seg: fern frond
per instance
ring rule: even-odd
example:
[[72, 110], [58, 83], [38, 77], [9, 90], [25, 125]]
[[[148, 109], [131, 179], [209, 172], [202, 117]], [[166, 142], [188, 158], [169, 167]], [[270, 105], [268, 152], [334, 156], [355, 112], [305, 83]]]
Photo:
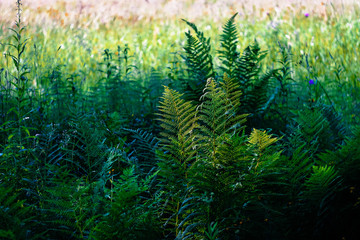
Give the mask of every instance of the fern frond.
[[61, 147], [65, 154], [63, 161], [66, 161], [70, 168], [72, 168], [73, 172], [78, 175], [86, 175], [91, 183], [99, 177], [98, 174], [105, 159], [106, 155], [106, 149], [104, 132], [97, 128], [94, 116], [79, 112], [75, 112], [77, 109], [71, 109], [69, 119], [67, 125], [68, 129], [65, 133], [64, 139], [62, 142]]
[[303, 144], [303, 145], [297, 148], [293, 153], [288, 163], [289, 165], [289, 171], [288, 176], [292, 187], [298, 187], [303, 184], [306, 178], [311, 172], [314, 162], [310, 156], [309, 158], [309, 151], [305, 149], [305, 144]]
[[205, 125], [203, 130], [209, 137], [213, 138], [213, 137], [221, 135], [226, 132], [226, 121], [231, 117], [227, 111], [228, 105], [227, 107], [228, 102], [226, 100], [226, 96], [222, 89], [218, 87], [214, 80], [215, 79], [208, 79], [207, 83], [204, 90], [204, 93], [201, 98], [202, 102], [200, 106], [200, 110], [201, 114], [200, 120], [202, 120]]
[[241, 103], [240, 100], [242, 93], [240, 88], [241, 88], [238, 82], [236, 82], [234, 78], [229, 77], [229, 75], [225, 73], [223, 77], [223, 81], [221, 82], [221, 86], [224, 91], [225, 91], [226, 97], [230, 102], [232, 106], [233, 110], [233, 111], [237, 112], [239, 107]]
[[194, 137], [194, 130], [198, 127], [197, 120], [198, 119], [195, 108], [191, 103], [180, 98], [184, 95], [165, 87], [164, 93], [161, 99], [159, 109], [160, 113], [158, 115], [160, 116], [159, 121], [161, 122], [160, 126], [164, 129], [160, 134], [161, 135], [160, 144], [165, 150], [169, 151], [172, 156], [177, 159], [179, 164], [185, 164], [193, 159], [195, 152], [194, 148], [195, 144]]
[[293, 88], [292, 86], [294, 81], [293, 76], [292, 61], [292, 57], [291, 48], [286, 46], [287, 45], [281, 45], [279, 42], [279, 52], [281, 56], [281, 58], [277, 61], [280, 65], [280, 67], [276, 69], [274, 69], [274, 78], [279, 85], [278, 90], [279, 88], [278, 95], [278, 105], [282, 105], [284, 104], [287, 106], [291, 97], [294, 93]]
[[140, 129], [135, 130], [129, 129], [125, 129], [128, 131], [133, 134], [132, 135], [133, 140], [130, 145], [134, 150], [134, 153], [136, 156], [142, 172], [147, 173], [153, 168], [155, 167], [156, 152], [154, 151], [157, 149], [159, 142], [152, 134]]
[[260, 51], [260, 47], [255, 39], [255, 42], [251, 45], [245, 48], [245, 49], [236, 63], [236, 68], [234, 72], [234, 77], [239, 80], [240, 84], [243, 88], [242, 90], [245, 94], [247, 89], [251, 84], [251, 81], [258, 76], [260, 69], [260, 61], [265, 57], [267, 52], [265, 51]]
[[[245, 116], [241, 115], [240, 116], [236, 116], [234, 109], [230, 102], [227, 98], [226, 93], [215, 83], [214, 79], [209, 78], [207, 84], [205, 88], [203, 96], [201, 98], [202, 102], [200, 106], [199, 105], [201, 127], [200, 128], [202, 142], [201, 146], [203, 150], [212, 161], [216, 162], [217, 149], [220, 144], [220, 140], [224, 134], [228, 134], [231, 130], [235, 130], [236, 125], [242, 125], [245, 121]], [[229, 123], [233, 123], [232, 125]]]
[[236, 62], [240, 54], [237, 50], [238, 38], [238, 34], [234, 20], [237, 15], [237, 13], [236, 13], [227, 21], [223, 27], [223, 32], [220, 36], [221, 46], [222, 49], [217, 52], [219, 52], [219, 56], [222, 61], [222, 68], [226, 74], [227, 74], [231, 77], [235, 77], [233, 75], [234, 69], [235, 71]]
[[203, 32], [199, 31], [196, 25], [183, 19], [195, 32], [196, 36], [193, 36], [190, 31], [185, 33], [187, 40], [185, 48], [184, 46], [185, 54], [183, 57], [188, 68], [189, 73], [191, 75], [189, 79], [184, 79], [183, 83], [188, 99], [192, 100], [197, 101], [201, 95], [202, 88], [205, 84], [207, 79], [215, 76], [212, 56], [210, 53], [211, 49], [210, 38], [205, 38]]
[[298, 129], [299, 133], [305, 142], [310, 146], [317, 146], [317, 151], [320, 152], [324, 151], [328, 149], [331, 149], [334, 143], [334, 136], [332, 131], [330, 128], [330, 124], [327, 119], [324, 115], [321, 107], [315, 107], [313, 108], [307, 108], [303, 110], [298, 112], [298, 116], [295, 120], [298, 125]]
[[249, 109], [254, 109], [261, 113], [265, 112], [268, 110], [271, 103], [271, 99], [268, 98], [269, 85], [270, 81], [273, 76], [273, 72], [274, 71], [270, 70], [259, 78], [259, 80], [255, 82], [251, 88], [247, 93], [246, 99], [246, 103], [249, 105], [245, 106]]
[[181, 202], [179, 210], [177, 214], [182, 219], [177, 227], [178, 231], [177, 238], [175, 239], [195, 239], [199, 238], [203, 230], [207, 220], [207, 211], [204, 207], [204, 201], [201, 197], [201, 195], [197, 194], [193, 187], [189, 187], [186, 191], [186, 194], [183, 201]]
[[324, 196], [325, 197], [329, 197], [326, 195], [333, 193], [334, 187], [335, 187], [339, 177], [336, 171], [333, 166], [313, 166], [313, 172], [310, 177], [305, 183], [306, 189], [305, 195], [312, 200], [317, 201], [323, 201]]
[[313, 172], [310, 177], [305, 183], [304, 197], [309, 201], [310, 205], [317, 209], [316, 228], [322, 228], [326, 220], [327, 215], [331, 212], [331, 204], [334, 199], [334, 196], [339, 189], [340, 184], [342, 182], [338, 173], [333, 166], [328, 166], [313, 166]]
[[156, 174], [156, 173], [142, 180], [141, 181], [136, 173], [134, 167], [130, 167], [123, 171], [119, 179], [112, 181], [113, 186], [108, 192], [110, 200], [106, 201], [107, 209], [107, 213], [103, 215], [101, 221], [99, 221], [96, 227], [94, 235], [99, 239], [159, 239], [158, 233], [154, 221], [154, 208], [146, 195], [149, 188], [149, 183]]
[[[44, 211], [47, 216], [47, 225], [52, 226], [49, 231], [49, 234], [64, 238], [86, 238], [93, 227], [94, 227], [96, 219], [99, 218], [98, 212], [99, 210], [99, 196], [93, 195], [92, 189], [93, 189], [92, 185], [85, 182], [84, 178], [73, 181], [75, 179], [69, 179], [70, 175], [64, 176], [59, 175], [54, 181], [56, 185], [51, 188], [46, 189], [43, 195]], [[68, 177], [64, 179], [61, 177]]]
[[278, 139], [276, 138], [272, 138], [272, 136], [267, 134], [266, 131], [256, 130], [258, 129], [253, 129], [253, 130], [249, 138], [249, 143], [257, 148], [259, 152], [260, 152], [264, 151], [267, 147], [274, 143], [278, 141]]
[[26, 229], [30, 227], [25, 224], [30, 224], [30, 218], [29, 216], [30, 212], [30, 208], [27, 206], [25, 206], [25, 200], [20, 200], [18, 194], [16, 194], [12, 188], [3, 186], [1, 182], [0, 189], [0, 238], [5, 239], [21, 239], [26, 238]]
[[359, 186], [360, 172], [360, 127], [354, 127], [351, 135], [347, 137], [344, 144], [340, 146], [340, 148], [335, 151], [328, 150], [327, 152], [321, 153], [318, 155], [321, 162], [331, 166], [336, 166], [337, 169], [339, 169], [339, 172], [349, 186]]

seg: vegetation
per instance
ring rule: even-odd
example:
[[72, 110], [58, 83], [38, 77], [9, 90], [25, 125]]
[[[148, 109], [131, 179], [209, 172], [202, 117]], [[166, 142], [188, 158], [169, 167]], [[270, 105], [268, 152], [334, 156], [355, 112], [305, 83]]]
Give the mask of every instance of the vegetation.
[[[255, 32], [269, 22], [274, 23], [271, 15], [243, 31], [238, 29], [237, 13], [226, 20], [221, 30], [214, 29], [210, 35], [195, 23], [184, 19], [181, 23], [189, 28], [181, 38], [171, 41], [178, 36], [165, 35], [165, 25], [157, 39], [175, 43], [172, 47], [153, 50], [155, 58], [148, 58], [151, 48], [130, 41], [112, 50], [104, 49], [101, 57], [93, 53], [92, 48], [101, 34], [92, 29], [85, 30], [93, 36], [87, 40], [80, 31], [57, 28], [48, 30], [53, 43], [48, 44], [39, 29], [25, 29], [21, 13], [21, 1], [17, 0], [16, 27], [2, 33], [1, 48], [4, 52], [0, 67], [0, 239], [295, 239], [359, 239], [360, 191], [360, 129], [359, 125], [360, 97], [359, 69], [354, 64], [358, 56], [349, 46], [357, 47], [360, 25], [355, 16], [334, 16], [324, 21], [305, 14], [299, 24], [284, 14], [282, 27], [276, 26], [254, 39]], [[346, 21], [354, 30], [337, 37], [337, 41], [330, 46], [329, 39], [319, 39], [326, 33], [318, 32], [317, 40], [299, 52], [307, 32], [295, 42], [288, 42], [282, 37], [286, 29], [296, 28], [297, 23], [303, 28], [323, 28], [339, 34]], [[75, 33], [74, 43], [62, 49], [56, 41], [60, 35], [65, 37]], [[173, 48], [181, 52], [173, 55]], [[251, 33], [252, 43], [247, 37]]]

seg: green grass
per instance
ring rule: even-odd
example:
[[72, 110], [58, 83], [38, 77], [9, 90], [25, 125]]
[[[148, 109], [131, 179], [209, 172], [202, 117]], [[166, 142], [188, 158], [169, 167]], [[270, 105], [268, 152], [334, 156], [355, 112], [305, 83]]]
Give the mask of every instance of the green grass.
[[[38, 57], [29, 59], [27, 63], [36, 67], [37, 76], [42, 75], [43, 69], [50, 69], [57, 65], [63, 65], [62, 71], [68, 74], [80, 74], [79, 79], [86, 78], [83, 87], [88, 88], [94, 85], [99, 78], [98, 64], [102, 59], [104, 49], [110, 49], [113, 53], [117, 53], [117, 46], [123, 47], [128, 43], [131, 64], [135, 65], [139, 72], [146, 74], [152, 69], [156, 69], [164, 78], [168, 75], [174, 56], [180, 61], [179, 55], [171, 54], [182, 52], [185, 40], [184, 33], [188, 26], [179, 19], [174, 18], [137, 21], [115, 19], [95, 28], [90, 26], [85, 28], [86, 22], [79, 28], [60, 24], [45, 28], [29, 23], [25, 35], [29, 37], [29, 43], [25, 54]], [[241, 49], [248, 45], [256, 38], [262, 49], [268, 50], [269, 54], [263, 63], [266, 68], [273, 65], [278, 57], [278, 42], [290, 45], [292, 49], [294, 64], [301, 62], [304, 67], [294, 67], [294, 74], [296, 82], [302, 83], [306, 82], [306, 78], [316, 78], [325, 85], [341, 89], [345, 98], [349, 96], [356, 100], [359, 89], [359, 70], [356, 64], [359, 58], [358, 53], [355, 49], [359, 47], [360, 28], [358, 18], [359, 9], [355, 5], [352, 11], [343, 12], [327, 4], [328, 17], [326, 21], [320, 15], [315, 13], [305, 17], [302, 9], [294, 11], [288, 8], [280, 12], [271, 11], [267, 17], [264, 10], [254, 9], [259, 14], [255, 16], [241, 15], [237, 21], [239, 28]], [[219, 48], [219, 33], [221, 29], [221, 24], [228, 16], [215, 23], [209, 15], [196, 21], [198, 27], [204, 31], [205, 36], [210, 37], [213, 52]], [[9, 31], [1, 33], [3, 43], [10, 40]], [[32, 71], [30, 75], [34, 83], [38, 80]], [[0, 64], [5, 65], [7, 60], [1, 57]], [[2, 45], [0, 51], [6, 52], [7, 48]], [[347, 100], [337, 100], [337, 105]], [[307, 55], [308, 67], [304, 64]], [[61, 10], [55, 14], [61, 15]]]

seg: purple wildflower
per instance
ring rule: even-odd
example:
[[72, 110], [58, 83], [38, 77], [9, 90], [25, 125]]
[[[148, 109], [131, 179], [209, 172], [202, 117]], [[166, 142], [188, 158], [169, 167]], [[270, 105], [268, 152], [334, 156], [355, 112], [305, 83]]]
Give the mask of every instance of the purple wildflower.
[[309, 85], [314, 85], [315, 83], [316, 82], [312, 79], [309, 80]]
[[304, 15], [306, 18], [309, 17], [309, 13], [305, 13]]

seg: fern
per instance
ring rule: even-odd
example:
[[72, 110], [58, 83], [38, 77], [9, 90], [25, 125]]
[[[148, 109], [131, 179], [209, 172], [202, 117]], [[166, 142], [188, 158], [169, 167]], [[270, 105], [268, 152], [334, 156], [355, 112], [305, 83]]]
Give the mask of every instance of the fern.
[[[205, 86], [204, 93], [201, 99], [202, 103], [198, 106], [198, 126], [194, 130], [199, 133], [193, 139], [197, 142], [196, 153], [197, 159], [186, 172], [187, 179], [182, 178], [176, 181], [167, 174], [166, 182], [171, 185], [177, 184], [177, 187], [172, 189], [173, 193], [172, 197], [167, 199], [167, 205], [173, 212], [167, 222], [171, 221], [176, 231], [177, 239], [197, 238], [204, 234], [204, 227], [212, 221], [221, 221], [225, 218], [221, 224], [221, 229], [233, 221], [239, 221], [240, 217], [235, 214], [247, 201], [250, 207], [242, 212], [247, 213], [256, 212], [260, 214], [259, 208], [278, 215], [271, 204], [266, 205], [257, 203], [255, 196], [266, 196], [270, 199], [276, 199], [276, 195], [286, 195], [277, 189], [281, 189], [282, 183], [276, 178], [282, 174], [278, 166], [281, 152], [270, 146], [278, 140], [263, 132], [255, 130], [249, 140], [248, 146], [244, 137], [240, 137], [235, 130], [237, 123], [241, 127], [245, 120], [246, 115], [237, 115], [234, 106], [240, 106], [239, 100], [233, 96], [239, 96], [238, 85], [229, 79], [225, 74], [221, 89], [211, 77]], [[160, 176], [171, 170], [173, 175], [179, 176], [180, 169], [159, 164], [161, 169]], [[178, 184], [187, 185], [192, 191], [188, 192], [183, 188]], [[159, 114], [164, 115], [177, 107], [172, 107]], [[165, 130], [176, 129], [175, 127], [168, 128], [166, 125]], [[174, 148], [179, 147], [172, 143]], [[231, 218], [226, 217], [229, 213]]]
[[305, 196], [314, 201], [316, 201], [320, 203], [326, 200], [329, 196], [329, 194], [333, 193], [334, 189], [334, 187], [336, 187], [338, 179], [338, 176], [333, 166], [314, 166], [313, 168], [313, 172], [309, 179], [305, 182], [305, 185], [307, 189], [305, 193]]
[[255, 147], [259, 153], [263, 152], [267, 147], [274, 143], [278, 141], [279, 140], [275, 138], [271, 138], [271, 136], [266, 134], [266, 131], [262, 131], [254, 129], [249, 138], [249, 143]]
[[190, 31], [185, 33], [187, 40], [185, 48], [184, 46], [185, 54], [184, 59], [189, 71], [190, 77], [187, 79], [183, 80], [184, 89], [187, 94], [188, 99], [198, 101], [199, 97], [201, 94], [202, 89], [205, 84], [207, 79], [216, 75], [213, 68], [213, 58], [210, 53], [211, 49], [210, 42], [210, 38], [205, 38], [203, 32], [199, 31], [195, 24], [189, 22], [183, 19], [187, 24], [195, 32], [196, 36], [193, 36]]
[[53, 226], [49, 230], [48, 234], [58, 237], [79, 239], [80, 238], [87, 238], [94, 227], [96, 221], [99, 217], [98, 213], [99, 207], [99, 196], [93, 195], [92, 191], [93, 187], [82, 179], [81, 178], [76, 180], [69, 178], [65, 172], [57, 181], [55, 186], [48, 188], [44, 194], [44, 204], [46, 207], [44, 212], [47, 214], [47, 225]]
[[104, 144], [105, 140], [103, 137], [103, 132], [96, 129], [96, 125], [90, 119], [89, 115], [79, 112], [73, 111], [68, 123], [69, 128], [66, 133], [65, 138], [61, 146], [65, 154], [63, 161], [65, 161], [74, 172], [78, 176], [86, 175], [89, 181], [91, 182], [95, 180], [99, 177], [97, 174], [104, 160], [106, 148]]
[[[203, 141], [202, 148], [205, 153], [212, 161], [215, 165], [216, 161], [217, 149], [220, 144], [220, 139], [232, 130], [236, 131], [236, 127], [240, 128], [245, 121], [246, 115], [235, 115], [234, 106], [231, 105], [231, 98], [234, 102], [234, 96], [230, 95], [239, 95], [239, 93], [229, 91], [231, 87], [231, 82], [224, 82], [224, 86], [228, 88], [228, 93], [230, 99], [227, 98], [224, 90], [217, 86], [213, 79], [209, 79], [204, 90], [204, 94], [201, 98], [202, 102], [200, 106], [200, 117], [201, 125], [200, 132], [200, 137]], [[229, 125], [230, 121], [235, 125]], [[239, 104], [236, 101], [235, 106]]]
[[348, 187], [358, 185], [359, 180], [360, 166], [360, 153], [358, 147], [360, 143], [360, 128], [355, 126], [351, 136], [347, 137], [344, 144], [340, 146], [340, 148], [335, 151], [329, 151], [319, 154], [319, 159], [325, 164], [332, 166], [336, 166], [340, 173], [343, 177], [345, 181], [348, 185]]
[[113, 187], [112, 189], [108, 191], [110, 198], [106, 203], [108, 205], [107, 209], [107, 213], [102, 216], [102, 221], [97, 224], [94, 235], [99, 239], [159, 239], [160, 235], [159, 234], [158, 226], [154, 223], [155, 219], [155, 212], [154, 205], [152, 205], [150, 199], [146, 199], [144, 195], [148, 190], [150, 181], [156, 174], [156, 173], [148, 177], [144, 180], [139, 180], [133, 168], [125, 169], [118, 180], [112, 181]]
[[221, 67], [226, 74], [231, 78], [234, 77], [234, 72], [236, 68], [236, 64], [239, 56], [240, 56], [239, 52], [237, 50], [238, 38], [238, 34], [234, 20], [237, 15], [237, 13], [236, 13], [227, 21], [223, 27], [223, 32], [220, 36], [221, 46], [221, 50], [217, 51], [219, 52], [219, 57], [222, 61], [222, 67]]
[[302, 189], [306, 178], [309, 176], [315, 163], [311, 156], [310, 151], [305, 149], [305, 144], [303, 144], [303, 145], [297, 148], [293, 153], [288, 163], [288, 170], [289, 168], [288, 176], [290, 181], [291, 191], [289, 192], [290, 196], [291, 200], [292, 199], [296, 198], [298, 194], [299, 194], [304, 190]]
[[225, 93], [227, 101], [227, 112], [230, 114], [234, 114], [234, 118], [233, 116], [227, 123], [228, 127], [235, 127], [236, 125], [236, 129], [239, 130], [243, 129], [245, 121], [245, 118], [248, 117], [248, 114], [241, 114], [241, 106], [240, 108], [241, 103], [240, 101], [242, 93], [240, 89], [242, 89], [241, 88], [238, 82], [233, 78], [229, 78], [227, 74], [225, 72], [223, 79], [223, 80], [220, 84], [221, 87]]
[[306, 190], [304, 193], [305, 198], [310, 201], [310, 206], [313, 206], [314, 211], [316, 209], [315, 225], [314, 227], [315, 231], [315, 235], [322, 232], [322, 229], [326, 227], [326, 222], [329, 216], [332, 211], [332, 205], [334, 201], [334, 197], [336, 193], [339, 189], [341, 182], [340, 178], [333, 166], [328, 166], [313, 166], [313, 172], [310, 177], [305, 183]]
[[156, 150], [158, 147], [159, 142], [153, 135], [153, 134], [147, 132], [139, 129], [135, 130], [127, 129], [131, 134], [132, 132], [132, 138], [135, 139], [131, 142], [130, 146], [134, 151], [135, 156], [138, 160], [138, 165], [139, 169], [142, 174], [148, 174], [154, 170], [156, 166]]
[[195, 108], [191, 103], [181, 99], [182, 94], [176, 92], [165, 87], [165, 90], [159, 108], [161, 117], [160, 120], [163, 131], [159, 134], [162, 136], [160, 145], [173, 157], [182, 168], [186, 169], [188, 163], [192, 161], [195, 154], [195, 142], [193, 141], [194, 131], [197, 127], [197, 118]]
[[[243, 94], [239, 95], [242, 106], [235, 112], [245, 114], [243, 113], [251, 114], [249, 122], [250, 126], [262, 127], [264, 116], [270, 109], [273, 103], [273, 97], [269, 99], [269, 92], [271, 88], [270, 83], [277, 70], [269, 70], [266, 74], [261, 74], [261, 61], [266, 57], [266, 51], [261, 51], [256, 39], [253, 44], [249, 46], [240, 54], [237, 49], [238, 41], [238, 33], [234, 21], [237, 14], [235, 14], [227, 21], [223, 27], [223, 33], [220, 35], [221, 47], [218, 52], [221, 63], [220, 69], [234, 82], [238, 83], [239, 91]], [[198, 30], [195, 24], [183, 20], [196, 32], [196, 37], [189, 32], [186, 33], [187, 43], [184, 48], [185, 52], [184, 60], [189, 70], [189, 76], [184, 76], [182, 81], [185, 98], [193, 100], [197, 103], [201, 94], [202, 87], [207, 79], [217, 77], [220, 73], [215, 73], [210, 52], [210, 43], [209, 39], [205, 38], [202, 32]]]
[[[353, 130], [351, 135], [347, 137], [344, 144], [340, 146], [340, 148], [334, 151], [327, 150], [327, 152], [319, 154], [319, 158], [321, 162], [329, 166], [336, 171], [338, 176], [341, 176], [341, 184], [336, 190], [340, 191], [336, 195], [334, 200], [330, 198], [329, 200], [332, 200], [331, 205], [327, 204], [325, 206], [332, 209], [332, 223], [337, 227], [333, 229], [338, 236], [343, 236], [350, 232], [356, 236], [359, 234], [359, 229], [355, 226], [359, 226], [359, 220], [357, 217], [360, 211], [359, 205], [360, 191], [359, 193], [360, 159], [360, 154], [359, 150], [360, 138], [360, 128], [356, 126]], [[328, 189], [328, 194], [332, 193], [331, 191], [335, 184]], [[338, 223], [341, 219], [341, 224]], [[325, 192], [326, 189], [322, 190]]]
[[0, 239], [25, 239], [27, 233], [31, 228], [30, 207], [26, 206], [25, 200], [20, 200], [12, 188], [7, 187], [2, 184], [0, 186]]
[[298, 95], [295, 90], [297, 86], [294, 79], [293, 58], [293, 54], [291, 52], [291, 48], [286, 46], [279, 43], [279, 51], [280, 59], [277, 61], [280, 66], [272, 70], [272, 77], [270, 78], [270, 82], [268, 82], [268, 87], [271, 87], [271, 91], [268, 91], [268, 98], [263, 100], [266, 102], [262, 109], [264, 117], [266, 121], [264, 124], [267, 128], [271, 128], [277, 132], [282, 132], [286, 131], [286, 125], [290, 123], [294, 115], [292, 111], [295, 110], [299, 102]]
[[[166, 224], [171, 225], [176, 229], [176, 236], [185, 238], [199, 234], [200, 229], [208, 223], [204, 218], [208, 214], [203, 206], [199, 206], [199, 211], [185, 211], [190, 205], [195, 204], [198, 195], [193, 192], [187, 196], [187, 190], [182, 186], [191, 184], [188, 180], [196, 178], [203, 179], [203, 175], [206, 180], [202, 186], [197, 189], [208, 194], [215, 190], [217, 199], [221, 199], [227, 188], [223, 188], [231, 182], [233, 178], [231, 174], [223, 174], [218, 176], [216, 172], [224, 167], [218, 164], [231, 165], [231, 161], [218, 158], [227, 151], [224, 149], [226, 139], [230, 138], [235, 134], [237, 129], [241, 129], [247, 115], [236, 115], [235, 108], [240, 104], [236, 98], [240, 93], [237, 89], [238, 85], [224, 77], [225, 81], [222, 84], [223, 88], [219, 87], [211, 77], [204, 89], [204, 93], [200, 100], [202, 101], [197, 110], [192, 104], [181, 99], [181, 95], [174, 91], [166, 88], [164, 93], [163, 100], [160, 107], [161, 125], [165, 131], [160, 133], [162, 137], [160, 144], [166, 152], [159, 155], [161, 160], [159, 166], [161, 170], [159, 174], [170, 186], [177, 186], [170, 189], [171, 193], [164, 204], [164, 210], [169, 215]], [[211, 216], [212, 220], [216, 214], [221, 212], [224, 208], [216, 208], [217, 209]], [[218, 179], [216, 189], [214, 189], [213, 179]], [[216, 206], [222, 200], [216, 200], [213, 205]], [[205, 182], [209, 183], [208, 188], [204, 187]], [[203, 169], [209, 169], [209, 173], [205, 173]], [[187, 165], [178, 165], [185, 161]], [[202, 169], [201, 175], [196, 171]], [[184, 151], [182, 146], [189, 147]], [[199, 160], [195, 162], [195, 155]], [[185, 151], [188, 155], [184, 156]], [[203, 180], [197, 180], [199, 183]]]
[[221, 84], [222, 89], [225, 91], [226, 97], [231, 104], [231, 110], [235, 111], [237, 114], [237, 111], [241, 104], [240, 99], [242, 93], [240, 89], [240, 85], [236, 82], [234, 78], [230, 78], [225, 72], [222, 83]]
[[[244, 100], [247, 93], [251, 90], [252, 85], [257, 79], [260, 71], [260, 67], [259, 62], [266, 56], [266, 52], [261, 52], [259, 46], [256, 40], [254, 44], [247, 47], [245, 49], [238, 60], [237, 58], [236, 67], [234, 73], [234, 77], [238, 80], [242, 88], [241, 90], [245, 96], [242, 96]], [[243, 100], [242, 102], [244, 105], [246, 101]]]
[[[276, 195], [286, 195], [278, 190], [283, 184], [276, 178], [283, 173], [278, 166], [281, 152], [276, 150], [276, 147], [269, 147], [278, 140], [263, 132], [255, 130], [249, 139], [249, 145], [246, 144], [246, 138], [238, 136], [239, 132], [235, 129], [242, 129], [242, 125], [245, 121], [246, 115], [236, 115], [236, 109], [240, 104], [237, 97], [241, 94], [236, 83], [225, 75], [220, 88], [212, 78], [208, 79], [197, 113], [191, 104], [180, 99], [181, 95], [174, 91], [165, 88], [163, 100], [160, 107], [160, 116], [168, 120], [161, 120], [164, 131], [161, 136], [167, 136], [161, 143], [168, 152], [158, 154], [161, 159], [159, 164], [161, 181], [169, 184], [162, 187], [173, 193], [164, 202], [164, 212], [168, 213], [166, 224], [172, 226], [176, 231], [176, 235], [178, 239], [196, 238], [204, 234], [204, 227], [212, 221], [219, 221], [227, 214], [235, 216], [221, 223], [222, 228], [233, 221], [240, 221], [235, 212], [240, 210], [242, 205], [248, 202], [252, 207], [243, 212], [260, 212], [259, 208], [274, 213], [274, 206], [258, 204], [255, 196], [266, 196], [270, 199], [276, 199]], [[197, 161], [190, 161], [187, 168], [182, 169], [176, 164], [177, 156], [173, 156], [174, 149], [179, 149], [178, 141], [170, 141], [170, 136], [179, 138], [179, 133], [188, 131], [179, 131], [178, 123], [182, 123], [184, 118], [188, 124], [196, 124], [196, 128], [191, 129], [192, 134], [182, 134], [186, 140], [195, 144], [193, 153]], [[183, 105], [184, 115], [176, 114], [178, 108]], [[185, 184], [189, 188], [184, 188]], [[186, 189], [191, 189], [189, 193]]]
[[[252, 133], [251, 133], [248, 141], [249, 141], [250, 148], [253, 149], [254, 155], [254, 162], [255, 166], [253, 166], [255, 172], [257, 173], [258, 168], [261, 169], [266, 168], [266, 165], [271, 165], [272, 163], [280, 158], [280, 153], [282, 152], [276, 152], [272, 154], [269, 154], [268, 150], [270, 145], [271, 145], [278, 141], [278, 139], [276, 138], [272, 138], [272, 136], [267, 134], [266, 131], [262, 131], [254, 129], [253, 129]], [[266, 164], [265, 166], [261, 166], [262, 164]]]
[[305, 143], [307, 143], [308, 147], [314, 149], [314, 151], [320, 152], [333, 147], [335, 139], [332, 131], [330, 127], [330, 123], [328, 121], [323, 115], [321, 107], [315, 107], [311, 108], [306, 108], [303, 110], [298, 111], [298, 114], [296, 119], [297, 127], [294, 132], [299, 130], [299, 134]]
[[208, 217], [206, 213], [207, 211], [206, 209], [207, 205], [203, 198], [201, 198], [205, 196], [197, 194], [197, 190], [192, 187], [186, 188], [186, 192], [182, 202], [181, 202], [179, 210], [178, 215], [182, 217], [181, 221], [177, 227], [178, 232], [177, 233], [176, 239], [197, 239], [201, 238], [203, 230], [207, 220], [206, 218]]
[[160, 134], [160, 150], [157, 154], [159, 158], [158, 165], [160, 169], [159, 176], [161, 190], [166, 192], [163, 197], [162, 210], [162, 218], [166, 219], [164, 224], [165, 228], [165, 232], [170, 231], [170, 234], [174, 234], [173, 229], [177, 234], [180, 220], [178, 213], [186, 188], [189, 169], [195, 160], [196, 154], [196, 137], [195, 132], [198, 127], [197, 121], [198, 117], [195, 107], [191, 103], [181, 99], [182, 95], [175, 91], [166, 87], [159, 107], [160, 123], [163, 130]]

